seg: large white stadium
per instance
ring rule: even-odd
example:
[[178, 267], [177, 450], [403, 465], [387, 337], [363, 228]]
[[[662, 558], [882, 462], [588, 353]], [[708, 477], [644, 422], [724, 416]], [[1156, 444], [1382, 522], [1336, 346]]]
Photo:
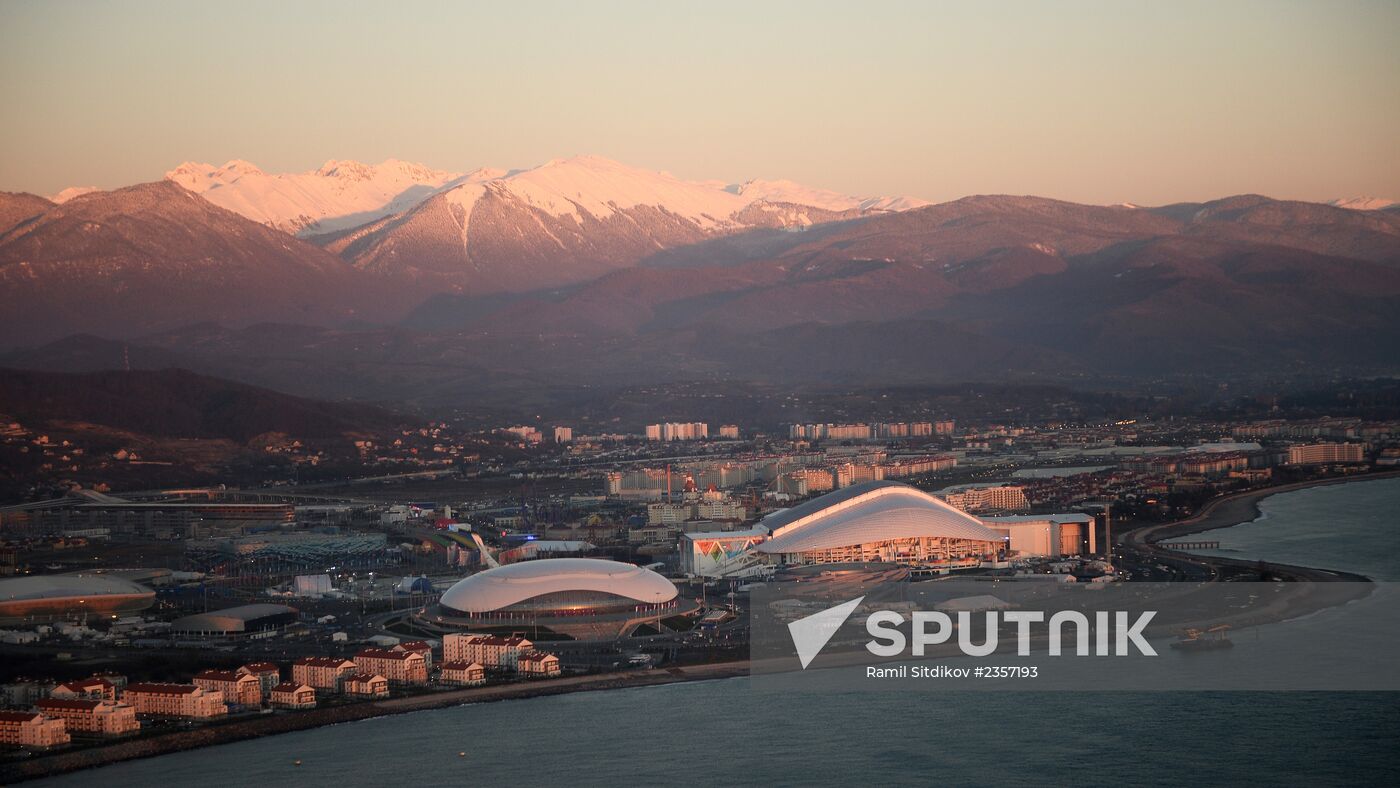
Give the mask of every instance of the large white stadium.
[[90, 614], [116, 615], [140, 611], [152, 606], [156, 594], [150, 589], [114, 575], [96, 574], [63, 574], [7, 578], [0, 581], [0, 621], [48, 620]]
[[613, 637], [630, 632], [642, 623], [691, 612], [697, 607], [693, 601], [681, 599], [674, 584], [654, 571], [626, 563], [594, 558], [557, 558], [528, 561], [489, 569], [458, 581], [439, 600], [434, 621], [444, 628], [535, 631], [539, 627], [575, 638]]
[[627, 563], [593, 558], [558, 558], [523, 562], [490, 569], [460, 580], [442, 595], [440, 605], [456, 613], [483, 618], [508, 618], [544, 614], [563, 615], [648, 609], [673, 603], [678, 591], [672, 583], [653, 571]]
[[979, 520], [929, 494], [905, 484], [889, 481], [876, 481], [854, 485], [769, 515], [760, 524], [772, 531], [772, 536], [755, 547], [758, 552], [783, 565], [881, 562], [933, 568], [964, 568], [995, 561], [1005, 552], [1006, 536], [983, 525]]

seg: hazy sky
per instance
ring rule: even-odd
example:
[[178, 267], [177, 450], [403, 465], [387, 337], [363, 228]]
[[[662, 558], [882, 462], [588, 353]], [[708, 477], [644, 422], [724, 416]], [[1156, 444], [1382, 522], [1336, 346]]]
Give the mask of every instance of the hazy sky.
[[393, 156], [447, 169], [529, 166], [556, 157], [590, 152], [695, 179], [787, 178], [858, 194], [905, 194], [938, 201], [975, 193], [1037, 194], [1088, 202], [1162, 203], [1252, 192], [1303, 200], [1364, 195], [1400, 198], [1400, 1], [1224, 2], [854, 3], [549, 3], [141, 2], [0, 2], [0, 188], [49, 194], [71, 184], [110, 187], [154, 179], [183, 160], [247, 159], [268, 171], [313, 169], [331, 157], [377, 162]]

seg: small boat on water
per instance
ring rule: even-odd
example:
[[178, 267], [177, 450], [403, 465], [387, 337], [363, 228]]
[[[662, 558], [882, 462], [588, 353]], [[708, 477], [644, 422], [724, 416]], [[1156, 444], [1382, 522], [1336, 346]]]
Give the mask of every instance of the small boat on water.
[[1227, 632], [1231, 627], [1227, 624], [1221, 624], [1203, 631], [1195, 628], [1185, 630], [1179, 639], [1171, 644], [1171, 648], [1186, 651], [1202, 651], [1232, 648], [1234, 644], [1228, 637]]

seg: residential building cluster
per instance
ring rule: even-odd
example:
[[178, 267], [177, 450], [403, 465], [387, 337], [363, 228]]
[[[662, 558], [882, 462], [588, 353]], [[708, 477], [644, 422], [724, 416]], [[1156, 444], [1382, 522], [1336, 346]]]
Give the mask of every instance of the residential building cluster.
[[789, 426], [788, 437], [794, 440], [808, 440], [859, 441], [922, 438], [953, 435], [955, 428], [954, 420], [947, 419], [931, 422], [905, 422], [838, 424], [825, 423], [793, 424]]
[[648, 441], [685, 441], [702, 440], [709, 437], [708, 426], [705, 422], [670, 422], [648, 425], [645, 431], [645, 436]]
[[1025, 488], [1019, 485], [991, 485], [970, 487], [943, 495], [944, 500], [951, 505], [968, 513], [975, 513], [987, 511], [1022, 511], [1030, 508]]
[[[206, 722], [234, 713], [264, 709], [302, 710], [316, 708], [319, 700], [335, 695], [361, 699], [388, 698], [392, 687], [422, 687], [428, 685], [434, 669], [433, 646], [425, 641], [404, 641], [387, 648], [364, 648], [350, 658], [311, 656], [294, 660], [289, 681], [282, 681], [282, 672], [274, 663], [256, 662], [234, 669], [206, 669], [194, 675], [189, 683], [165, 682], [129, 682], [122, 676], [107, 674], [61, 683], [23, 680], [0, 687], [0, 703], [13, 708], [0, 712], [0, 744], [44, 749], [69, 744], [75, 735], [89, 738], [126, 736], [141, 731], [143, 719], [172, 719]], [[526, 678], [558, 677], [562, 673], [558, 656], [539, 650], [526, 638], [469, 634], [447, 636], [443, 644], [445, 658], [436, 672], [438, 683], [447, 686], [469, 687], [485, 684], [490, 673]]]
[[476, 675], [476, 667], [483, 671], [480, 675], [484, 678], [485, 673], [511, 673], [527, 678], [539, 678], [557, 676], [561, 674], [558, 656], [536, 650], [534, 643], [524, 637], [481, 634], [463, 634], [453, 633], [445, 636], [443, 641], [444, 663], [454, 665], [454, 669], [465, 671], [466, 675]]

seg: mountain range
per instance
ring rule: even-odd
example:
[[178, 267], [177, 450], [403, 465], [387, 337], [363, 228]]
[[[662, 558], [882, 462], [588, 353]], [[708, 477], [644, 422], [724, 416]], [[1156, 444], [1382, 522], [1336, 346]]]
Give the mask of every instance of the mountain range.
[[1097, 375], [1200, 376], [1329, 369], [1394, 372], [1400, 349], [1400, 210], [1377, 199], [1338, 205], [1275, 200], [1253, 195], [1156, 207], [1083, 205], [1035, 197], [976, 196], [937, 205], [900, 197], [856, 198], [784, 181], [694, 182], [585, 155], [519, 171], [444, 172], [395, 160], [374, 166], [334, 161], [314, 172], [271, 176], [246, 163], [179, 166], [159, 182], [50, 200], [26, 194], [0, 194], [0, 331], [12, 351], [3, 363], [73, 371], [113, 365], [111, 339], [121, 340], [136, 365], [179, 365], [306, 395], [446, 403], [496, 392], [507, 404], [559, 388], [682, 379], [943, 381], [1023, 377], [1088, 380]]

